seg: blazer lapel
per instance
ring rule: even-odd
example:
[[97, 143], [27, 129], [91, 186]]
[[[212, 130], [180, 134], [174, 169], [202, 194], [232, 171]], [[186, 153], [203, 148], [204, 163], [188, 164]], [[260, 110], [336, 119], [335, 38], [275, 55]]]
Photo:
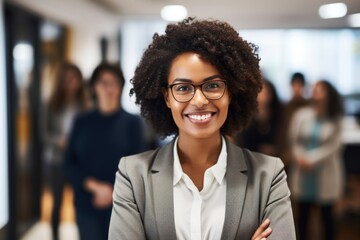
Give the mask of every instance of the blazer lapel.
[[173, 151], [174, 141], [173, 141], [160, 149], [158, 154], [155, 159], [152, 169], [152, 175], [154, 207], [157, 229], [158, 227], [159, 239], [176, 239], [176, 235], [174, 217], [173, 192]]
[[247, 182], [247, 166], [245, 160], [244, 155], [241, 149], [235, 146], [227, 141], [227, 146], [228, 156], [226, 176], [227, 185], [226, 202], [225, 218], [223, 230], [221, 238], [223, 240], [231, 239], [235, 239], [238, 230], [243, 209], [245, 196], [246, 192]]

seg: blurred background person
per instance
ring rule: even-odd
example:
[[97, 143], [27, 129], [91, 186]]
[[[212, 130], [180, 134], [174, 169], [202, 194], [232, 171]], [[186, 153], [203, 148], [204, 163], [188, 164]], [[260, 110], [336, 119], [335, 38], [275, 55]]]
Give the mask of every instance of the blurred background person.
[[298, 203], [298, 232], [300, 240], [307, 239], [310, 211], [313, 206], [320, 206], [322, 218], [322, 225], [324, 229], [323, 239], [330, 240], [334, 239], [334, 221], [333, 212], [335, 203], [342, 195], [344, 179], [341, 155], [341, 125], [343, 113], [342, 100], [336, 89], [328, 81], [319, 81], [314, 85], [311, 104], [307, 107], [302, 108], [295, 113], [291, 126], [290, 136], [291, 142], [291, 147], [295, 160], [292, 164], [290, 179], [290, 185], [294, 200]]
[[124, 84], [124, 78], [121, 70], [118, 64], [114, 65], [106, 63], [101, 63], [94, 71], [91, 78], [91, 85], [95, 95], [96, 101], [96, 106], [94, 110], [90, 112], [78, 117], [75, 121], [65, 159], [65, 163], [66, 175], [72, 184], [74, 189], [75, 214], [81, 240], [98, 240], [107, 239], [112, 203], [112, 195], [115, 173], [121, 157], [141, 152], [145, 149], [145, 141], [143, 136], [142, 123], [141, 118], [130, 114], [122, 109], [120, 104], [121, 94]]
[[257, 98], [258, 104], [258, 111], [249, 127], [242, 132], [236, 135], [235, 140], [236, 144], [242, 147], [247, 148], [250, 150], [274, 156], [278, 156], [279, 151], [278, 146], [279, 139], [278, 139], [280, 123], [281, 123], [282, 106], [275, 88], [273, 84], [269, 80], [263, 79], [263, 87]]
[[63, 157], [67, 142], [69, 132], [75, 115], [89, 108], [89, 103], [86, 96], [82, 73], [76, 65], [70, 63], [66, 63], [60, 66], [57, 79], [51, 96], [48, 105], [45, 109], [45, 147], [44, 151], [45, 155], [45, 179], [48, 184], [53, 196], [53, 205], [52, 209], [51, 222], [53, 237], [55, 240], [59, 239], [58, 232], [60, 217], [60, 211], [62, 202], [65, 179], [63, 173]]
[[309, 103], [308, 98], [307, 100], [304, 96], [306, 83], [304, 75], [299, 72], [295, 72], [292, 76], [290, 81], [292, 97], [284, 106], [283, 120], [281, 130], [282, 128], [280, 139], [280, 156], [283, 161], [285, 165], [285, 169], [287, 170], [292, 160], [293, 160], [288, 139], [289, 131], [289, 127], [291, 119], [296, 111], [300, 108], [303, 107]]

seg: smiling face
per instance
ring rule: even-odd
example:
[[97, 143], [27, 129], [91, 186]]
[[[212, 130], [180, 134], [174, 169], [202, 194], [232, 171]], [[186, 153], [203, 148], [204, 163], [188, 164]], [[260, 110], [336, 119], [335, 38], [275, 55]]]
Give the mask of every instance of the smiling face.
[[[173, 118], [179, 130], [179, 136], [185, 136], [195, 138], [207, 138], [217, 136], [220, 134], [220, 129], [226, 120], [228, 112], [228, 108], [230, 103], [230, 97], [227, 88], [221, 98], [214, 100], [207, 99], [203, 94], [200, 87], [196, 87], [195, 93], [193, 97], [190, 101], [183, 103], [176, 101], [169, 87], [164, 91], [164, 95], [167, 106], [171, 109]], [[218, 69], [213, 65], [208, 62], [202, 60], [200, 55], [193, 53], [183, 53], [176, 57], [171, 64], [168, 80], [168, 85], [179, 83], [190, 83], [196, 86], [205, 82], [222, 79]]]

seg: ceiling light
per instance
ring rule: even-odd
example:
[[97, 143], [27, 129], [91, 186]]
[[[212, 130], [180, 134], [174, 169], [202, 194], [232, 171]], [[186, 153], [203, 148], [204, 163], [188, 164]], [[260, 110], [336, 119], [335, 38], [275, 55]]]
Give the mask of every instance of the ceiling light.
[[333, 3], [331, 4], [327, 4], [320, 6], [319, 10], [319, 14], [321, 18], [325, 19], [336, 18], [340, 18], [345, 16], [347, 12], [347, 6], [343, 3]]
[[187, 17], [187, 10], [184, 6], [180, 5], [166, 5], [168, 6], [164, 6], [161, 10], [161, 17], [166, 21], [180, 21]]
[[352, 14], [348, 16], [348, 21], [350, 26], [353, 27], [360, 27], [360, 13], [355, 13], [357, 14]]

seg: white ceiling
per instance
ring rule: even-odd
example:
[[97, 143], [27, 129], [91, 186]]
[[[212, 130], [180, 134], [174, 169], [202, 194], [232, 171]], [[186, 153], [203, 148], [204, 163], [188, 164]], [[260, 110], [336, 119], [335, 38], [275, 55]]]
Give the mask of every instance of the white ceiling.
[[[318, 10], [319, 6], [325, 3], [333, 3], [337, 0], [181, 0], [177, 1], [167, 0], [8, 0], [8, 2], [15, 2], [41, 14], [45, 16], [68, 24], [86, 27], [92, 27], [96, 25], [100, 25], [105, 28], [110, 28], [114, 25], [127, 19], [160, 20], [160, 11], [163, 6], [170, 4], [181, 4], [187, 7], [189, 15], [201, 18], [213, 18], [227, 21], [238, 29], [251, 28], [339, 28], [348, 27], [347, 17], [336, 19], [325, 20], [320, 18], [318, 14]], [[348, 14], [356, 13], [360, 13], [360, 0], [341, 0], [348, 5]]]

